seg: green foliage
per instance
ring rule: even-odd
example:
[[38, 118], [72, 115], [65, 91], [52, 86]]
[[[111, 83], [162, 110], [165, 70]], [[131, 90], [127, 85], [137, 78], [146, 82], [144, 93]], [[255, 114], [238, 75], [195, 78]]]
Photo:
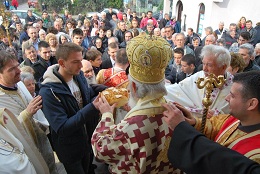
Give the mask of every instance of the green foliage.
[[111, 7], [120, 9], [119, 8], [123, 7], [123, 0], [74, 0], [74, 4], [71, 3], [71, 0], [50, 0], [46, 1], [48, 8], [49, 11], [54, 10], [58, 12], [58, 13], [62, 13], [67, 7], [72, 14], [77, 14], [81, 13], [86, 14], [87, 12], [98, 11], [103, 10], [101, 9]]
[[161, 0], [157, 10], [160, 11], [158, 10], [163, 10], [164, 2], [164, 0]]
[[123, 7], [123, 0], [110, 0], [109, 2], [108, 0], [107, 7], [110, 7], [119, 9]]

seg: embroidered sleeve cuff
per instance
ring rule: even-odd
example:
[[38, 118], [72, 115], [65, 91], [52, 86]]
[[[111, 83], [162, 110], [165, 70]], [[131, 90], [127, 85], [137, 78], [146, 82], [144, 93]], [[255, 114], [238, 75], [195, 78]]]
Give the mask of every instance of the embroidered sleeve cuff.
[[23, 122], [24, 118], [29, 117], [31, 117], [30, 113], [26, 110], [26, 109], [22, 111], [18, 117], [18, 120], [21, 122]]
[[201, 119], [197, 117], [194, 117], [196, 121], [195, 125], [194, 126], [195, 129], [198, 130], [200, 129], [201, 125]]
[[112, 119], [113, 120], [114, 120], [113, 115], [111, 112], [106, 112], [102, 114], [102, 119], [104, 119], [108, 117]]

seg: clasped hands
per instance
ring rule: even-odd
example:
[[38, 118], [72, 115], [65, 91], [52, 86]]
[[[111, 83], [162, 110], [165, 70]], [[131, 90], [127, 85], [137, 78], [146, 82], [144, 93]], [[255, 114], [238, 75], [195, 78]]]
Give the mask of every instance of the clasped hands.
[[168, 125], [172, 130], [174, 130], [176, 126], [180, 123], [184, 121], [186, 121], [191, 125], [195, 125], [196, 121], [194, 117], [192, 116], [191, 112], [190, 112], [183, 106], [175, 102], [171, 102], [167, 103], [163, 103], [162, 106], [167, 110], [163, 112], [164, 117], [163, 118]]

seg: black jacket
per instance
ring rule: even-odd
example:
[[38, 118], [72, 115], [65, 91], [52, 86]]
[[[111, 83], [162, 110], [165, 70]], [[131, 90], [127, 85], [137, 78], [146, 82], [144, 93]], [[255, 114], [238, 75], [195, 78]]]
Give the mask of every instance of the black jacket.
[[248, 65], [244, 70], [243, 72], [245, 72], [255, 70], [260, 70], [260, 68], [256, 63], [251, 60], [250, 61]]
[[124, 40], [124, 35], [126, 31], [123, 31], [119, 29], [120, 30], [116, 30], [115, 33], [115, 37], [119, 38], [118, 39], [119, 44], [123, 42]]
[[39, 60], [35, 63], [32, 65], [31, 66], [34, 70], [35, 72], [34, 77], [37, 83], [38, 82], [42, 82], [44, 80], [42, 79], [45, 72], [50, 65], [52, 65], [57, 64], [57, 61], [55, 57], [50, 57], [50, 64], [49, 66], [48, 64], [43, 58], [39, 57]]
[[174, 167], [178, 168], [184, 172], [188, 174], [251, 174], [260, 174], [260, 165], [235, 151], [222, 146], [210, 140], [196, 130], [186, 122], [182, 122], [177, 125], [173, 132], [173, 135], [170, 144], [168, 152], [168, 160], [172, 163]]
[[111, 61], [109, 57], [108, 59], [104, 60], [101, 65], [101, 69], [106, 69], [114, 67], [113, 66]]
[[30, 17], [28, 14], [27, 17], [26, 16], [25, 20], [26, 25], [28, 22], [35, 22], [36, 18], [33, 16]]

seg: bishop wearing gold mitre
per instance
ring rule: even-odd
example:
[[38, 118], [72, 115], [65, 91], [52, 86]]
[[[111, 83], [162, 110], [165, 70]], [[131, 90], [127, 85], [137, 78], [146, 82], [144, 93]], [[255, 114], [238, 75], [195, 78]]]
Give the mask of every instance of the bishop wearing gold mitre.
[[92, 145], [95, 157], [109, 164], [109, 168], [112, 173], [122, 173], [173, 174], [175, 170], [168, 160], [167, 156], [168, 146], [172, 132], [162, 118], [164, 109], [161, 104], [165, 102], [164, 96], [166, 92], [164, 81], [164, 75], [165, 69], [172, 55], [171, 47], [165, 39], [156, 36], [140, 35], [129, 41], [126, 49], [130, 66], [128, 79], [129, 79], [130, 98], [128, 104], [131, 108], [123, 120], [116, 125], [113, 116], [113, 110], [115, 105], [110, 106], [105, 98], [100, 97], [99, 101], [100, 103], [99, 109], [102, 114], [101, 120], [93, 134], [92, 139]]

